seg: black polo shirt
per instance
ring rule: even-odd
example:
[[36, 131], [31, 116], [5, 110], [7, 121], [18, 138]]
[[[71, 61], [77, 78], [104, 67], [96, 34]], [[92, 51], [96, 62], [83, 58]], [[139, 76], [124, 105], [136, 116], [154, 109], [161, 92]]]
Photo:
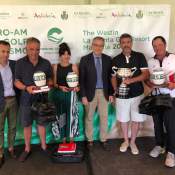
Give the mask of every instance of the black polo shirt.
[[[148, 65], [145, 57], [142, 53], [138, 52], [132, 51], [129, 59], [127, 60], [124, 54], [122, 53], [113, 58], [112, 62], [112, 66], [116, 66], [118, 68], [132, 68], [136, 67], [136, 70], [134, 74], [133, 73], [133, 77], [139, 76], [141, 73], [141, 69], [148, 69]], [[131, 98], [136, 97], [144, 93], [144, 88], [142, 82], [137, 82], [129, 85], [127, 86], [131, 89], [129, 91], [128, 98]], [[117, 86], [119, 87], [122, 81], [122, 79], [116, 76], [117, 78]], [[118, 97], [118, 95], [115, 96]]]
[[[39, 56], [39, 60], [37, 64], [37, 65], [34, 66], [29, 60], [30, 59], [26, 56], [20, 59], [16, 62], [15, 73], [15, 80], [20, 80], [23, 84], [27, 86], [34, 85], [35, 85], [33, 78], [34, 73], [38, 71], [41, 71], [45, 73], [46, 74], [46, 78], [47, 80], [52, 78], [52, 69], [51, 65], [49, 61]], [[25, 105], [27, 105], [31, 103], [31, 99], [32, 95], [25, 91], [23, 91], [21, 95], [20, 104]]]

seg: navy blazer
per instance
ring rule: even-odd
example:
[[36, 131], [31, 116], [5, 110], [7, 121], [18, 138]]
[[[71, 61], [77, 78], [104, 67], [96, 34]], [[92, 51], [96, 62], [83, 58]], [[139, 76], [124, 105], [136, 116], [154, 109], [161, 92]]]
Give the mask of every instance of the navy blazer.
[[[81, 58], [80, 63], [80, 68], [79, 66], [80, 74], [80, 91], [81, 97], [87, 97], [88, 101], [92, 101], [94, 97], [95, 93], [97, 78], [96, 68], [95, 65], [93, 53], [91, 53]], [[103, 87], [104, 95], [107, 100], [109, 99], [109, 95], [113, 95], [113, 91], [111, 81], [111, 77], [112, 61], [110, 56], [103, 54], [102, 55], [102, 73]]]
[[[15, 81], [15, 70], [16, 66], [15, 68], [16, 64], [16, 61], [12, 60], [9, 60], [9, 65], [11, 69], [13, 78], [13, 81]], [[15, 91], [16, 97], [16, 99], [19, 106], [20, 97], [21, 91], [20, 89], [19, 91], [18, 87], [17, 89], [13, 83], [13, 87]]]
[[[5, 104], [4, 95], [4, 90], [2, 78], [0, 73], [0, 112], [2, 112], [4, 108]], [[9, 65], [11, 69], [13, 77], [13, 81], [14, 80], [15, 74], [15, 69], [16, 61], [12, 60], [9, 60]], [[16, 92], [16, 98], [19, 105], [20, 91], [20, 89], [19, 91], [14, 85], [15, 94]]]
[[4, 90], [3, 83], [1, 75], [1, 72], [0, 75], [0, 114], [3, 110], [5, 105], [4, 94]]

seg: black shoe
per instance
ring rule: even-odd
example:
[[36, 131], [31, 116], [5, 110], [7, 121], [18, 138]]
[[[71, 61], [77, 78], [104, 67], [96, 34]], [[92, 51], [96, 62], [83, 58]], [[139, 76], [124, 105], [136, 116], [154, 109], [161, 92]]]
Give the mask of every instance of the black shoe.
[[28, 158], [31, 154], [31, 151], [27, 152], [28, 151], [23, 151], [18, 160], [21, 162], [23, 162], [28, 159]]
[[90, 150], [92, 150], [93, 146], [94, 145], [92, 141], [89, 141], [87, 144], [87, 148]]
[[0, 169], [2, 167], [5, 162], [5, 159], [3, 154], [0, 158]]
[[105, 142], [101, 142], [102, 146], [102, 148], [106, 151], [110, 151], [110, 149], [108, 144], [105, 140]]
[[41, 148], [41, 153], [46, 156], [48, 156], [52, 153], [51, 152], [48, 148], [44, 149]]
[[8, 152], [10, 156], [12, 159], [16, 159], [17, 157], [14, 151], [15, 150], [11, 150], [9, 151], [8, 149]]

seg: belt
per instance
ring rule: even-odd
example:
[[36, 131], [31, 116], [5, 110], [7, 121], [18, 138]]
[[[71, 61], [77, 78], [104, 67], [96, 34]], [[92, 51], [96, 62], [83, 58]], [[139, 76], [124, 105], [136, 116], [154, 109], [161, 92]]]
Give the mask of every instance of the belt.
[[5, 99], [5, 100], [14, 98], [16, 96], [7, 96], [3, 98]]

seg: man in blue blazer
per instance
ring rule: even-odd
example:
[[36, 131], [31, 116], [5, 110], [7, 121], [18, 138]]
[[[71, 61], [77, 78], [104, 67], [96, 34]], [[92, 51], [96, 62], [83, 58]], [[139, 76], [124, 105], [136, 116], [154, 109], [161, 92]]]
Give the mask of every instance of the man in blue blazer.
[[91, 53], [87, 55], [82, 57], [80, 61], [80, 92], [82, 100], [82, 102], [85, 106], [86, 113], [85, 120], [85, 131], [88, 142], [88, 147], [92, 149], [93, 143], [93, 116], [96, 109], [97, 108], [99, 113], [100, 121], [100, 140], [102, 143], [104, 149], [107, 149], [107, 133], [108, 111], [108, 101], [112, 102], [113, 98], [112, 94], [113, 94], [112, 86], [110, 81], [111, 77], [111, 57], [108, 56], [102, 53], [103, 51], [104, 45], [105, 43], [104, 38], [98, 36], [93, 39], [92, 44], [92, 51]]
[[15, 61], [12, 61], [8, 60], [10, 51], [10, 45], [7, 41], [0, 40], [0, 167], [3, 165], [4, 161], [4, 130], [6, 118], [7, 118], [8, 124], [8, 150], [12, 158], [16, 158], [15, 154], [14, 153], [14, 144], [16, 133], [17, 109], [17, 103], [16, 98], [17, 90], [16, 92], [13, 84], [14, 80], [15, 65]]
[[[1, 74], [0, 72], [0, 113], [3, 111], [5, 104], [4, 92], [4, 88]], [[13, 80], [14, 82], [15, 69], [16, 61], [14, 60], [8, 60], [10, 69], [11, 69]], [[19, 104], [20, 92], [14, 85], [13, 87], [15, 91], [17, 103]]]
[[2, 79], [1, 74], [0, 75], [0, 113], [3, 111], [5, 103], [4, 96], [4, 91]]

